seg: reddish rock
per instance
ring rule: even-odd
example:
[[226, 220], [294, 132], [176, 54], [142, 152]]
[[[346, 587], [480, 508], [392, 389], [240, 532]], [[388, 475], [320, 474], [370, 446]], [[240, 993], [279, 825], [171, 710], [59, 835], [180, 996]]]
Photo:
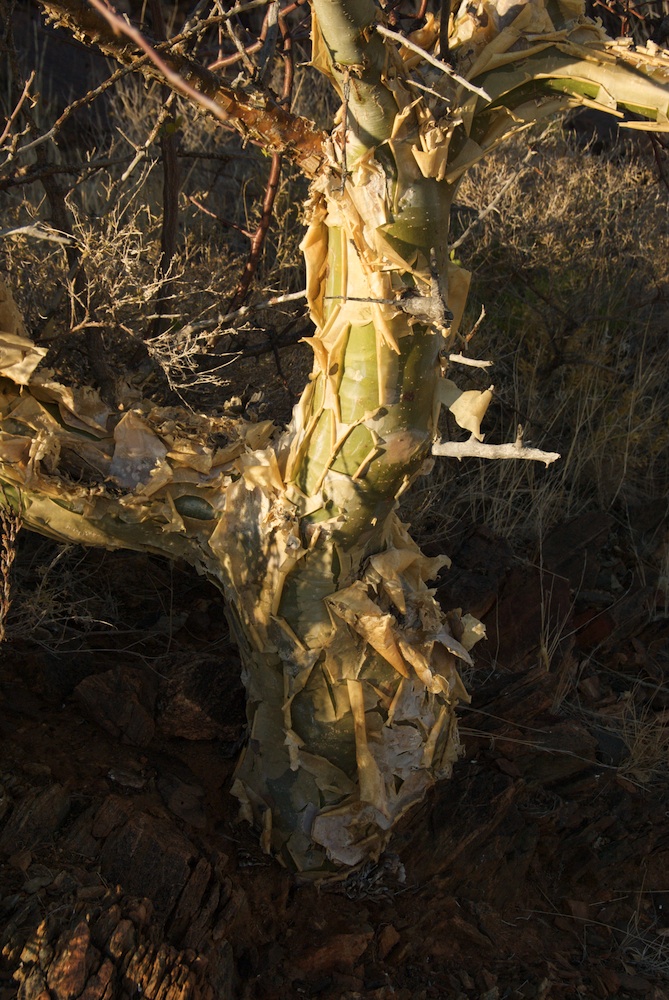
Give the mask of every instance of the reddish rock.
[[217, 909], [220, 900], [221, 890], [218, 884], [214, 883], [211, 887], [197, 914], [196, 918], [189, 927], [183, 939], [183, 946], [190, 948], [196, 948], [202, 945], [203, 939], [212, 932], [212, 918]]
[[87, 983], [86, 987], [78, 1000], [110, 1000], [114, 996], [115, 976], [114, 964], [106, 957], [102, 964], [95, 975], [91, 976]]
[[155, 730], [153, 711], [155, 696], [154, 685], [145, 672], [133, 668], [122, 667], [86, 677], [75, 687], [74, 696], [88, 717], [112, 736], [132, 745], [144, 747], [152, 741]]
[[198, 829], [206, 829], [206, 815], [203, 805], [204, 791], [201, 786], [183, 781], [171, 774], [167, 774], [158, 781], [157, 787], [167, 807], [178, 817]]
[[379, 958], [383, 960], [401, 939], [401, 936], [395, 927], [391, 924], [385, 924], [379, 932], [377, 945]]
[[94, 838], [104, 839], [114, 830], [127, 821], [133, 810], [133, 805], [131, 801], [115, 795], [110, 795], [105, 800], [96, 813], [92, 823], [91, 832]]
[[203, 897], [209, 883], [212, 873], [211, 866], [204, 858], [200, 858], [181, 895], [169, 927], [169, 933], [172, 940], [177, 944], [181, 941], [188, 928], [200, 910]]
[[127, 919], [121, 919], [110, 937], [107, 948], [110, 954], [114, 959], [119, 960], [127, 953], [134, 949], [135, 945], [135, 929], [133, 923]]
[[479, 664], [488, 660], [506, 670], [520, 671], [526, 667], [528, 657], [543, 646], [551, 652], [554, 668], [566, 656], [573, 643], [570, 621], [572, 608], [570, 586], [567, 579], [532, 567], [518, 567], [511, 571], [504, 583], [498, 601], [482, 619], [486, 627], [487, 642], [477, 646], [476, 659]]
[[359, 958], [363, 955], [374, 935], [373, 930], [369, 929], [356, 932], [335, 934], [319, 944], [315, 943], [296, 957], [290, 960], [291, 974], [295, 978], [307, 978], [334, 972], [351, 972]]
[[105, 841], [100, 858], [100, 868], [103, 876], [109, 883], [121, 885], [125, 893], [150, 898], [160, 919], [164, 920], [173, 909], [191, 874], [191, 864], [197, 856], [197, 850], [171, 823], [144, 813], [130, 817], [126, 824], [113, 832]]
[[65, 932], [58, 941], [55, 960], [50, 964], [47, 976], [48, 987], [55, 995], [55, 1000], [73, 1000], [81, 994], [85, 986], [93, 954], [89, 947], [91, 940], [90, 930], [86, 922], [81, 921], [72, 932]]
[[588, 608], [576, 615], [573, 626], [576, 633], [575, 643], [578, 649], [587, 650], [597, 646], [611, 635], [615, 627], [615, 623], [609, 612], [594, 608]]
[[10, 854], [14, 855], [21, 851], [30, 850], [51, 836], [58, 829], [68, 813], [70, 805], [70, 796], [60, 784], [55, 784], [45, 789], [35, 789], [28, 793], [14, 809], [0, 836], [0, 853]]
[[52, 1000], [47, 987], [46, 980], [42, 971], [38, 968], [33, 968], [19, 987], [17, 995], [18, 1000]]

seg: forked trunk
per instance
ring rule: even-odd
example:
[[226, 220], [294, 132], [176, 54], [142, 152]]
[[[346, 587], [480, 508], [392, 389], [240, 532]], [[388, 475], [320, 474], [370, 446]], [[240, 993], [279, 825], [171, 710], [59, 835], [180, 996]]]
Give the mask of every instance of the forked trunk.
[[[314, 59], [343, 99], [342, 121], [320, 153], [317, 130], [266, 102], [261, 113], [242, 91], [218, 90], [216, 77], [196, 70], [175, 50], [165, 64], [172, 75], [187, 64], [192, 87], [205, 93], [209, 112], [232, 114], [241, 131], [266, 128], [272, 147], [291, 154], [313, 177], [304, 245], [310, 311], [315, 324], [313, 373], [286, 432], [278, 438], [271, 424], [201, 416], [140, 402], [114, 414], [91, 388], [69, 389], [38, 365], [46, 352], [30, 342], [10, 298], [0, 283], [0, 474], [6, 502], [20, 509], [25, 525], [66, 541], [145, 550], [188, 560], [222, 588], [243, 660], [250, 730], [234, 785], [244, 816], [261, 827], [263, 844], [296, 870], [315, 873], [377, 857], [397, 820], [450, 770], [459, 752], [454, 710], [464, 692], [456, 668], [482, 632], [475, 621], [441, 613], [428, 584], [446, 560], [423, 556], [396, 515], [397, 501], [430, 459], [441, 404], [472, 437], [454, 444], [454, 454], [553, 459], [520, 446], [483, 446], [480, 426], [491, 392], [461, 392], [441, 374], [440, 356], [463, 314], [469, 275], [448, 261], [448, 220], [455, 189], [464, 172], [508, 135], [576, 103], [646, 116], [648, 129], [668, 130], [669, 58], [655, 50], [636, 51], [604, 38], [601, 28], [581, 17], [577, 2], [460, 5], [450, 24], [450, 65], [414, 48], [434, 49], [441, 31], [431, 18], [411, 42], [399, 48], [372, 0], [314, 0]], [[136, 52], [87, 7], [85, 18], [77, 0], [40, 0], [53, 16], [125, 63], [136, 61]], [[164, 72], [145, 58], [141, 71]]]

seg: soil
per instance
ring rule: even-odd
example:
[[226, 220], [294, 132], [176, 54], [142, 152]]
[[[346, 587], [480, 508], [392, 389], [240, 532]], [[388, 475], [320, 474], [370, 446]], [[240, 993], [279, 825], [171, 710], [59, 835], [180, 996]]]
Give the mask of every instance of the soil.
[[669, 997], [669, 834], [668, 729], [669, 613], [665, 580], [656, 568], [667, 558], [666, 504], [639, 509], [625, 528], [599, 510], [552, 531], [542, 544], [542, 560], [520, 559], [482, 527], [467, 530], [439, 591], [445, 608], [462, 603], [488, 626], [488, 642], [477, 647], [477, 668], [466, 677], [473, 703], [461, 711], [464, 754], [454, 773], [407, 819], [381, 860], [324, 885], [306, 883], [261, 853], [254, 831], [237, 821], [237, 806], [229, 791], [234, 763], [245, 736], [244, 698], [218, 592], [188, 571], [141, 554], [86, 552], [57, 548], [32, 536], [22, 537], [15, 572], [14, 600], [0, 662], [0, 1000], [107, 1000], [132, 997], [272, 1000], [289, 997], [464, 1000]]

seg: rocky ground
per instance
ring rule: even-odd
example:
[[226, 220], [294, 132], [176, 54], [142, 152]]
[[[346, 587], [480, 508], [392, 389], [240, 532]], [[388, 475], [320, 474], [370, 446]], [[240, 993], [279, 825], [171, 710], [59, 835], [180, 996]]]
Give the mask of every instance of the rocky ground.
[[555, 530], [544, 541], [540, 558], [521, 559], [481, 527], [466, 531], [439, 589], [445, 606], [463, 603], [488, 624], [488, 642], [477, 647], [477, 669], [466, 677], [474, 699], [462, 712], [464, 755], [452, 778], [409, 818], [380, 862], [327, 885], [303, 884], [261, 853], [252, 831], [236, 822], [236, 804], [229, 794], [231, 772], [244, 737], [243, 695], [218, 593], [189, 572], [143, 555], [62, 550], [27, 535], [20, 544], [8, 638], [0, 655], [0, 1000], [114, 1000], [133, 997], [271, 1000], [289, 997], [466, 1000], [669, 997], [669, 690], [669, 611], [666, 584], [666, 505], [636, 510], [625, 525], [597, 510]]

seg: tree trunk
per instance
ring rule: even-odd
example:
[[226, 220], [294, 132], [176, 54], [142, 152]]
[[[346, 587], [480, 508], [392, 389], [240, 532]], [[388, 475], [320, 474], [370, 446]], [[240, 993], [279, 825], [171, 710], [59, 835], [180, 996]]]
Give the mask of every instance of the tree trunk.
[[[233, 116], [241, 132], [292, 155], [315, 180], [309, 204], [310, 225], [304, 240], [309, 306], [315, 324], [313, 373], [286, 432], [279, 436], [271, 424], [205, 417], [133, 401], [114, 414], [91, 388], [68, 389], [38, 365], [46, 352], [29, 342], [9, 298], [0, 321], [0, 373], [4, 376], [0, 473], [7, 498], [30, 527], [64, 540], [149, 551], [186, 559], [223, 589], [242, 657], [251, 732], [233, 784], [245, 817], [261, 828], [263, 846], [296, 870], [316, 873], [378, 857], [394, 825], [437, 779], [448, 775], [458, 752], [455, 705], [465, 695], [455, 667], [481, 635], [474, 622], [443, 614], [427, 585], [447, 559], [426, 559], [411, 540], [394, 507], [429, 459], [441, 404], [447, 406], [481, 452], [480, 424], [491, 392], [462, 392], [440, 374], [439, 355], [462, 315], [469, 277], [448, 260], [448, 217], [455, 190], [464, 171], [509, 134], [577, 101], [646, 114], [651, 128], [666, 129], [669, 73], [665, 57], [649, 51], [641, 56], [603, 38], [599, 27], [556, 11], [554, 22], [540, 0], [480, 22], [464, 4], [453, 19], [450, 54], [457, 69], [429, 57], [437, 72], [438, 114], [408, 84], [414, 51], [396, 47], [371, 0], [314, 0], [314, 63], [327, 74], [343, 99], [343, 122], [323, 147], [312, 125], [237, 91], [227, 90], [175, 49], [153, 62], [115, 35], [103, 18], [72, 0], [41, 0], [44, 8], [125, 63], [166, 79], [183, 94], [182, 71], [219, 116]], [[420, 36], [423, 46], [436, 44], [440, 27], [430, 21]]]

